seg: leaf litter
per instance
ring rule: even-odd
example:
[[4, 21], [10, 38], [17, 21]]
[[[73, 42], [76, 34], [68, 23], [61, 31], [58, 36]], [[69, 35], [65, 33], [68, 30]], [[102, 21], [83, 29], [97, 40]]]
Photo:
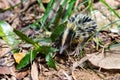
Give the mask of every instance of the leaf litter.
[[[57, 71], [52, 69], [47, 67], [49, 66], [45, 65], [45, 61], [42, 57], [38, 58], [34, 61], [38, 63], [34, 63], [33, 61], [32, 68], [33, 69], [29, 69], [21, 71], [16, 71], [15, 67], [14, 69], [11, 70], [16, 74], [11, 74], [14, 76], [18, 79], [31, 79], [30, 76], [30, 70], [33, 70], [31, 71], [32, 75], [32, 78], [36, 79], [35, 78], [34, 74], [39, 74], [39, 75], [35, 77], [40, 80], [76, 80], [90, 80], [88, 79], [97, 80], [101, 80], [102, 78], [106, 80], [118, 80], [120, 79], [120, 75], [118, 72], [114, 73], [108, 72], [110, 71], [105, 71], [105, 72], [101, 70], [100, 72], [96, 70], [99, 70], [97, 69], [93, 69], [97, 71], [97, 74], [92, 70], [88, 68], [86, 70], [86, 63], [88, 63], [90, 62], [92, 65], [92, 67], [95, 66], [99, 68], [108, 69], [106, 70], [115, 69], [120, 69], [119, 64], [119, 56], [120, 58], [119, 51], [119, 47], [113, 47], [115, 48], [111, 48], [110, 51], [104, 51], [102, 52], [100, 51], [96, 53], [95, 54], [93, 49], [91, 52], [90, 48], [85, 48], [86, 52], [87, 53], [85, 57], [81, 59], [77, 57], [68, 56], [64, 56], [64, 54], [62, 57], [58, 55], [55, 58], [57, 67]], [[34, 22], [35, 14], [32, 14], [30, 10], [31, 10], [36, 7], [34, 6], [33, 8], [29, 9], [30, 8], [29, 5], [31, 4], [28, 4], [27, 7], [22, 10], [19, 8], [17, 8], [18, 10], [13, 14], [13, 12], [9, 13], [12, 14], [12, 15], [8, 16], [7, 16], [8, 14], [7, 12], [4, 17], [1, 18], [7, 20], [7, 21], [11, 20], [10, 22], [13, 26], [14, 28], [21, 29], [25, 26], [32, 22]], [[101, 33], [101, 35], [104, 37], [99, 37], [102, 41], [103, 39], [104, 44], [112, 42], [111, 39], [116, 39], [114, 40], [119, 43], [120, 41], [120, 36], [112, 33], [108, 34], [107, 32], [103, 32], [106, 34]], [[5, 73], [0, 73], [1, 74], [6, 74], [9, 69], [7, 68], [9, 67], [2, 67], [3, 71], [5, 71]], [[104, 12], [103, 14], [102, 10], [100, 13], [102, 13], [99, 15], [103, 15], [105, 18], [104, 13], [105, 15], [106, 14], [109, 12]], [[109, 24], [110, 20], [109, 22], [110, 19], [107, 20], [108, 16], [109, 15], [107, 15], [106, 20], [107, 22], [104, 24]], [[5, 59], [3, 56], [5, 55], [3, 50], [2, 54], [2, 56], [0, 59], [2, 61], [1, 59]], [[19, 9], [21, 11], [26, 14], [18, 14], [19, 13]], [[103, 45], [101, 50], [105, 48], [106, 48], [109, 44], [106, 46], [105, 44], [105, 47]], [[13, 62], [11, 65], [5, 65], [8, 66], [14, 66]], [[24, 16], [23, 19], [18, 18], [21, 16]], [[38, 11], [41, 15], [42, 13], [40, 12], [45, 12], [41, 10], [42, 11]], [[12, 19], [11, 18], [7, 19], [6, 18], [6, 16], [9, 17], [12, 17]], [[102, 24], [99, 25], [103, 26], [102, 22], [97, 22]], [[4, 78], [0, 76], [0, 79], [6, 79]], [[11, 55], [8, 55], [11, 57], [6, 57], [8, 58], [12, 58]], [[82, 0], [78, 0], [77, 2], [81, 1]], [[99, 18], [101, 19], [101, 17], [96, 17]], [[41, 17], [39, 16], [37, 15], [37, 17]], [[16, 17], [13, 18], [13, 15], [14, 16]], [[7, 60], [10, 61], [8, 60], [10, 59], [6, 59], [7, 62]], [[27, 34], [29, 35], [28, 31]], [[97, 76], [100, 75], [101, 77]], [[104, 11], [106, 10], [104, 9], [103, 9]], [[27, 11], [27, 12], [23, 12], [25, 11]], [[32, 16], [32, 17], [30, 16], [31, 14]], [[80, 68], [78, 67], [79, 65], [80, 67]], [[9, 71], [8, 74], [10, 74]], [[10, 78], [11, 77], [7, 78], [10, 79]], [[112, 27], [113, 28], [116, 26]], [[119, 32], [118, 30], [117, 33]], [[85, 61], [90, 61], [88, 62]], [[13, 0], [9, 0], [11, 1]], [[98, 6], [97, 8], [99, 8]], [[17, 14], [17, 16], [14, 15], [16, 15]], [[33, 32], [32, 34], [34, 34]], [[108, 39], [109, 37], [110, 39]], [[7, 51], [6, 49], [5, 51]], [[12, 53], [8, 53], [10, 54]], [[58, 61], [57, 59], [58, 57]], [[8, 8], [8, 5], [7, 6]], [[103, 8], [103, 5], [102, 6]]]

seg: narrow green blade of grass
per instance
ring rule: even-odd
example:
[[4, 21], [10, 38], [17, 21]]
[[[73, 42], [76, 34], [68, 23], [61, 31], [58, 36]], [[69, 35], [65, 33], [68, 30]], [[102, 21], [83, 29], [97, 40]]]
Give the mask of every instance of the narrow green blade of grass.
[[20, 70], [21, 69], [25, 67], [29, 64], [31, 63], [29, 62], [31, 62], [35, 59], [37, 54], [35, 50], [31, 50], [30, 52], [29, 50], [25, 56], [16, 67], [16, 69]]
[[92, 0], [88, 0], [88, 10], [91, 12], [93, 9], [93, 1]]
[[[79, 4], [82, 5], [86, 6], [85, 9], [82, 10], [81, 13], [87, 11], [91, 12], [93, 8], [92, 5], [92, 0], [83, 0], [83, 2]], [[79, 8], [81, 6], [78, 6], [78, 10]]]
[[63, 22], [69, 17], [72, 11], [72, 7], [73, 8], [76, 1], [77, 0], [72, 0], [68, 3], [68, 7], [67, 10], [63, 19]]
[[34, 45], [36, 48], [39, 48], [39, 45], [31, 39], [21, 32], [15, 29], [13, 31], [23, 40], [30, 44]]
[[45, 12], [43, 17], [42, 18], [42, 25], [43, 27], [48, 17], [51, 10], [52, 10], [52, 5], [53, 7], [54, 0], [50, 0], [50, 1]]
[[66, 26], [66, 23], [64, 23], [55, 28], [51, 35], [51, 37], [52, 41], [54, 41], [58, 39], [63, 32]]
[[55, 27], [59, 24], [60, 18], [62, 17], [61, 13], [62, 15], [62, 11], [63, 9], [61, 5], [60, 6], [56, 16], [54, 21]]
[[118, 22], [120, 22], [120, 20], [116, 20], [112, 22], [98, 29], [99, 30], [95, 33], [98, 34], [99, 31], [109, 28], [110, 26]]
[[118, 25], [118, 29], [120, 29], [120, 25]]
[[[63, 8], [67, 2], [67, 0], [63, 0], [59, 1], [56, 0], [53, 5], [53, 10], [57, 8], [55, 7], [59, 7], [59, 10], [58, 8], [57, 13], [54, 13], [51, 20], [48, 22], [47, 23], [46, 28], [48, 29], [51, 24], [54, 24], [54, 27], [57, 27], [59, 23], [60, 19], [63, 15], [62, 12], [63, 14]], [[52, 10], [51, 12], [53, 12]]]
[[120, 46], [120, 43], [116, 43], [118, 44], [113, 44], [108, 47], [111, 48], [112, 48]]
[[0, 21], [0, 37], [2, 37], [4, 41], [7, 41], [5, 42], [13, 48], [16, 48], [19, 43], [19, 41], [14, 37], [16, 36], [14, 32], [13, 33], [13, 29], [7, 22], [3, 21]]
[[68, 1], [69, 0], [62, 0], [61, 2], [61, 6], [64, 7], [65, 5]]
[[48, 66], [50, 66], [52, 68], [56, 69], [55, 61], [53, 60], [52, 56], [53, 55], [49, 53], [45, 56], [47, 57], [45, 58], [47, 62]]
[[61, 17], [62, 19], [63, 14], [62, 16], [63, 12], [63, 7], [65, 7], [65, 5], [67, 2], [67, 0], [63, 0], [60, 2], [59, 9], [56, 14], [55, 20], [54, 21], [55, 27], [58, 26], [60, 19]]
[[104, 1], [106, 0], [99, 0], [112, 12], [119, 18], [120, 18], [120, 15], [113, 9]]
[[44, 10], [45, 10], [45, 8], [41, 0], [37, 0], [38, 4], [39, 4], [41, 9]]
[[82, 0], [84, 1], [79, 4], [77, 5], [79, 6], [74, 7], [74, 11], [78, 11], [77, 10], [79, 11], [79, 7], [82, 5], [83, 5], [87, 4], [88, 6], [88, 0]]

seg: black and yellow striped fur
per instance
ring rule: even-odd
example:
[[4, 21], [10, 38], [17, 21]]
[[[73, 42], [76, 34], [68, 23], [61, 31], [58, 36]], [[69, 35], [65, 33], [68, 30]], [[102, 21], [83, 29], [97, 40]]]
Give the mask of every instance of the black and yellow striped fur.
[[74, 14], [76, 15], [72, 15], [67, 21], [67, 26], [63, 34], [62, 35], [60, 49], [60, 54], [64, 52], [63, 51], [69, 47], [71, 45], [75, 43], [81, 44], [85, 42], [85, 40], [89, 38], [96, 30], [97, 29], [97, 25], [95, 21], [89, 17], [85, 15], [81, 14]]

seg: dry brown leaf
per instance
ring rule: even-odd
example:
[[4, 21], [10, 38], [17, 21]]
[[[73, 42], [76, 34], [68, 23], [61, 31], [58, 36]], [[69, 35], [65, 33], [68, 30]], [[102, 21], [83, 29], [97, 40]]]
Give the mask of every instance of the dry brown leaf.
[[32, 65], [31, 74], [32, 80], [39, 80], [38, 75], [38, 68], [36, 63], [34, 61]]
[[[14, 76], [16, 79], [14, 80], [23, 80], [25, 77], [26, 76], [29, 74], [30, 70], [24, 70], [26, 69], [19, 71], [17, 71], [15, 66], [14, 65], [10, 67], [11, 71], [11, 73], [10, 74]], [[13, 80], [15, 79], [11, 79], [9, 80]]]
[[28, 77], [26, 77], [22, 80], [30, 80], [30, 78]]
[[74, 80], [102, 80], [96, 73], [91, 70], [87, 69], [88, 70], [77, 70], [79, 69], [75, 70], [72, 74], [72, 78], [73, 76]]
[[99, 53], [87, 54], [88, 60], [94, 65], [101, 68], [108, 69], [120, 69], [120, 47], [115, 47], [110, 50], [112, 51], [107, 52], [103, 54], [104, 53]]
[[1, 13], [0, 14], [0, 20], [3, 20], [7, 18], [8, 17], [12, 16], [13, 15], [12, 11], [6, 11]]
[[21, 2], [21, 0], [1, 0], [0, 3], [0, 8], [4, 10], [10, 8], [11, 6], [15, 6], [17, 4]]
[[1, 58], [0, 61], [0, 65], [3, 66], [12, 66], [14, 64], [14, 60], [10, 58], [7, 56], [8, 57]]
[[7, 45], [3, 45], [5, 46], [1, 46], [5, 48], [0, 48], [0, 57], [2, 57], [11, 50], [10, 47], [7, 46]]
[[39, 80], [45, 80], [45, 77], [43, 76], [39, 76]]
[[51, 1], [49, 0], [42, 0], [43, 3], [49, 3]]
[[0, 59], [2, 57], [7, 53], [11, 51], [11, 49], [7, 44], [6, 46], [6, 42], [0, 39]]
[[[93, 11], [92, 12], [92, 16], [96, 21], [98, 26], [101, 27], [102, 27], [111, 23], [112, 22], [119, 20], [119, 18], [113, 13], [109, 10], [108, 9], [103, 3], [99, 2], [95, 4], [94, 3], [94, 8], [98, 9]], [[119, 21], [115, 23], [108, 26], [106, 27], [108, 28], [103, 30], [108, 30], [114, 33], [116, 33], [120, 34], [120, 29], [118, 27], [120, 23]], [[107, 4], [111, 6], [111, 8], [115, 9], [116, 6], [119, 6], [120, 3], [115, 0], [106, 0], [107, 3], [109, 3]], [[115, 10], [119, 15], [120, 11], [118, 10]]]
[[120, 74], [119, 73], [113, 76], [106, 77], [105, 80], [120, 80]]
[[0, 66], [0, 74], [11, 74], [11, 71], [9, 67], [5, 66]]
[[29, 72], [29, 70], [25, 70], [20, 72], [15, 72], [16, 76], [16, 78], [19, 80], [23, 80], [21, 79], [25, 78], [26, 74], [27, 76]]

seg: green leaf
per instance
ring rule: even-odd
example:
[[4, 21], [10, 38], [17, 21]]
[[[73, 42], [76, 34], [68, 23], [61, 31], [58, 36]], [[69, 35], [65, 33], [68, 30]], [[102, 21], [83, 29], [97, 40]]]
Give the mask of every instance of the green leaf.
[[41, 38], [41, 37], [33, 40], [36, 42], [38, 42], [43, 43], [41, 42], [46, 43], [52, 43], [51, 38]]
[[120, 29], [120, 25], [118, 25], [118, 29]]
[[82, 1], [86, 3], [83, 4], [87, 6], [89, 3], [88, 1], [90, 0], [84, 0]]
[[13, 33], [13, 29], [7, 22], [3, 21], [0, 21], [0, 37], [2, 37], [4, 41], [7, 41], [5, 42], [13, 48], [15, 48], [19, 43], [19, 41], [14, 37], [16, 36], [14, 32]]
[[37, 42], [42, 46], [47, 46], [51, 44], [52, 44], [52, 42], [51, 38], [37, 38], [33, 40], [36, 42]]
[[14, 49], [11, 50], [11, 51], [13, 54], [16, 53], [20, 52], [20, 49], [18, 48]]
[[64, 23], [55, 28], [51, 35], [51, 37], [52, 41], [54, 41], [58, 39], [63, 32], [66, 26], [66, 23]]
[[53, 60], [52, 56], [53, 55], [49, 53], [49, 54], [46, 55], [46, 59], [48, 66], [52, 67], [52, 68], [56, 69], [55, 61]]
[[19, 69], [17, 70], [24, 68], [25, 67], [31, 62], [35, 59], [37, 54], [35, 50], [31, 50], [30, 52], [29, 50], [25, 56], [16, 67], [16, 69]]
[[52, 53], [57, 51], [59, 50], [50, 46], [40, 46], [38, 50], [37, 48], [36, 51], [41, 53], [44, 54]]
[[30, 44], [34, 45], [35, 47], [39, 48], [39, 45], [31, 39], [21, 32], [15, 29], [13, 31], [23, 40]]
[[36, 30], [40, 30], [40, 29], [42, 25], [38, 20], [37, 22], [35, 22], [29, 25], [30, 27]]
[[[31, 62], [36, 58], [37, 52], [41, 53], [45, 55], [48, 55], [48, 53], [52, 53], [59, 50], [57, 50], [57, 49], [52, 47], [46, 46], [39, 46], [41, 47], [34, 49], [36, 50], [28, 51], [26, 55], [20, 62], [17, 66], [16, 68], [19, 69], [26, 67], [29, 63], [30, 65], [30, 61]], [[53, 68], [55, 67], [52, 65], [51, 64], [54, 64], [52, 63], [50, 64], [49, 65], [53, 66]], [[50, 59], [52, 62], [54, 61]]]

